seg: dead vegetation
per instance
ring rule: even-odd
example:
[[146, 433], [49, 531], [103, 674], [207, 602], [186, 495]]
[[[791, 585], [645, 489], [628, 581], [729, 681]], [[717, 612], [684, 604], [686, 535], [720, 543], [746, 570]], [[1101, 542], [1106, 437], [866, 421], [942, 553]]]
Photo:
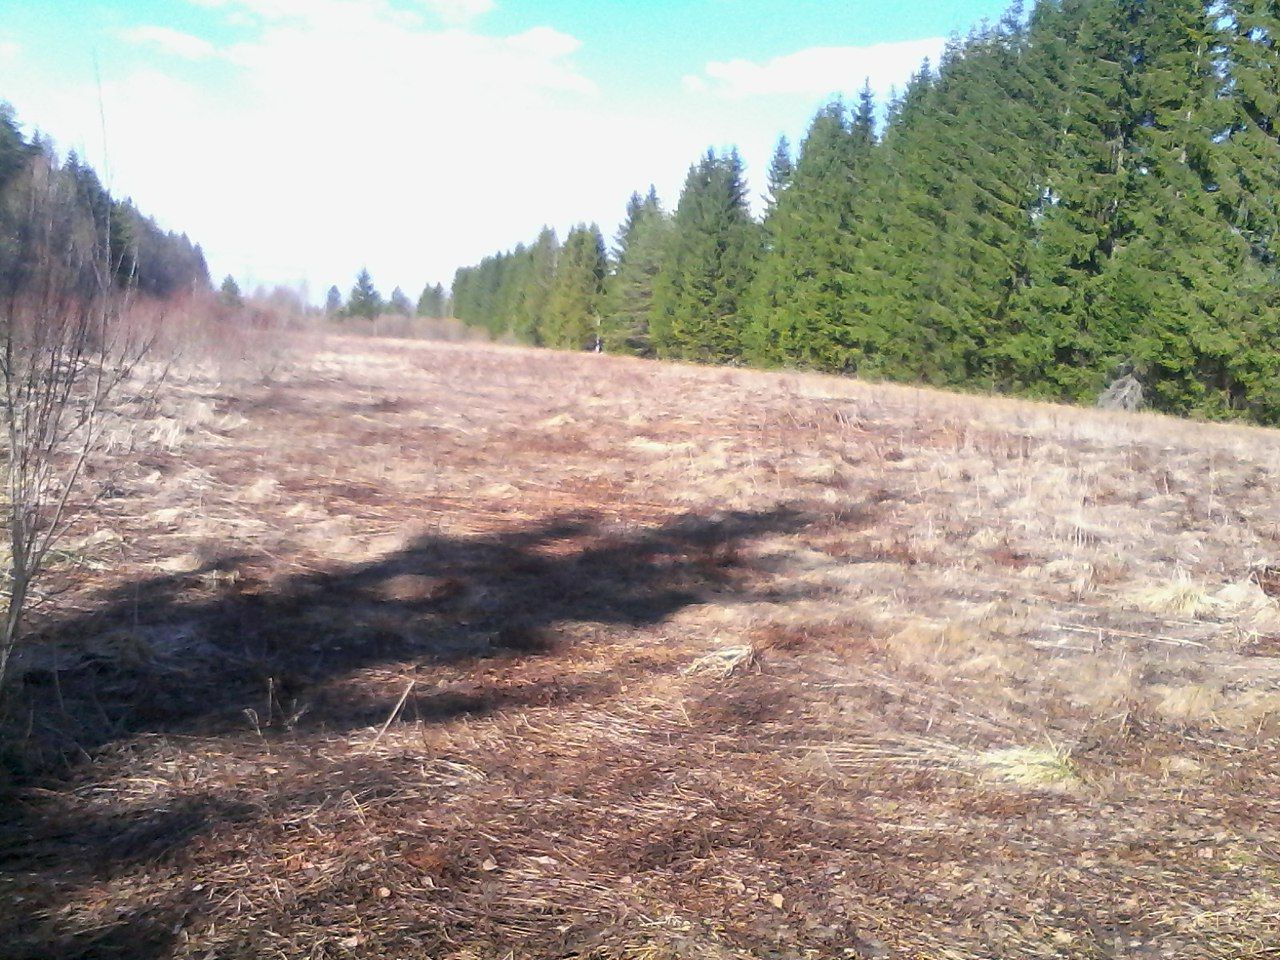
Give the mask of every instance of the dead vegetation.
[[5, 719], [14, 745], [0, 833], [0, 956], [13, 957], [782, 958], [1242, 958], [1280, 956], [1280, 611], [1274, 598], [1280, 559], [1280, 434], [814, 378], [513, 349], [333, 338], [284, 356], [267, 377], [247, 365], [183, 373], [149, 426], [153, 443], [59, 566], [64, 611], [13, 666], [23, 678]]

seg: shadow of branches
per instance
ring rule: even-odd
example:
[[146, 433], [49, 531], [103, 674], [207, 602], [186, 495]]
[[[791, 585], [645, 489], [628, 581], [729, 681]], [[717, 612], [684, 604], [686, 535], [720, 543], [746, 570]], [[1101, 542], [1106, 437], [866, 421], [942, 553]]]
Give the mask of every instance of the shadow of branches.
[[[207, 831], [253, 820], [260, 812], [200, 794], [162, 809], [95, 809], [89, 814], [71, 796], [93, 782], [95, 750], [148, 735], [242, 736], [253, 729], [270, 740], [364, 728], [387, 719], [396, 703], [341, 680], [370, 667], [396, 665], [419, 670], [497, 658], [572, 656], [574, 624], [645, 627], [710, 598], [748, 600], [766, 598], [744, 546], [753, 539], [800, 529], [807, 520], [796, 511], [779, 511], [680, 517], [653, 528], [619, 529], [589, 515], [565, 516], [480, 536], [423, 535], [398, 552], [370, 562], [270, 580], [261, 559], [230, 555], [189, 574], [155, 577], [112, 590], [93, 611], [49, 626], [48, 638], [94, 651], [96, 637], [116, 640], [55, 673], [32, 670], [9, 706], [8, 730], [26, 729], [3, 802], [14, 814], [0, 828], [0, 885], [58, 875], [50, 886], [35, 882], [27, 916], [0, 927], [16, 956], [34, 956], [56, 941], [61, 956], [165, 956], [169, 919], [144, 914], [93, 936], [54, 937], [50, 918], [84, 884], [108, 880], [133, 865], [164, 858]], [[406, 706], [405, 717], [427, 722], [610, 695], [618, 689], [612, 677], [592, 675], [565, 682], [423, 692]], [[331, 790], [347, 790], [337, 769]]]
[[[247, 555], [227, 556], [189, 574], [160, 576], [114, 589], [92, 613], [52, 625], [46, 632], [62, 643], [94, 650], [96, 638], [113, 637], [112, 644], [56, 672], [32, 671], [11, 721], [34, 714], [39, 720], [38, 749], [76, 755], [139, 733], [213, 732], [228, 725], [245, 730], [246, 710], [262, 729], [295, 715], [308, 692], [325, 683], [376, 664], [450, 662], [501, 655], [549, 655], [560, 643], [557, 626], [579, 622], [643, 627], [660, 621], [716, 591], [751, 595], [739, 547], [749, 539], [798, 528], [804, 518], [784, 509], [760, 513], [729, 513], [711, 517], [684, 515], [657, 527], [623, 532], [588, 516], [558, 517], [513, 530], [472, 537], [421, 535], [402, 550], [368, 563], [263, 582]], [[347, 716], [311, 709], [294, 721], [340, 729], [369, 723], [365, 709]], [[446, 720], [452, 712], [477, 712], [479, 704], [441, 704], [428, 711]], [[213, 597], [192, 588], [211, 579], [221, 585]]]

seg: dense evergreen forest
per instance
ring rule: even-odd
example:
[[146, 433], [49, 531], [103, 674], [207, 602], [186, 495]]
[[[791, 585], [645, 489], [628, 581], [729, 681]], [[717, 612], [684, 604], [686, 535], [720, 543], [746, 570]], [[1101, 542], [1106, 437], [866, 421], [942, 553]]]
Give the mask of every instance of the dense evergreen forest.
[[939, 65], [924, 64], [877, 123], [877, 106], [866, 90], [851, 106], [836, 101], [819, 111], [797, 152], [782, 141], [769, 169], [764, 222], [753, 219], [740, 157], [709, 152], [691, 168], [673, 214], [665, 212], [654, 194], [633, 196], [611, 252], [595, 226], [578, 226], [560, 243], [553, 231], [456, 273], [454, 313], [466, 322], [527, 343], [709, 361], [781, 365], [1077, 401], [1091, 400], [1120, 369], [1134, 370], [1154, 407], [1170, 412], [1280, 423], [1280, 282], [1277, 263], [1280, 186], [1280, 6], [1271, 0], [1043, 0], [950, 43]]
[[50, 141], [38, 134], [25, 138], [12, 110], [0, 101], [0, 264], [1, 282], [13, 287], [34, 266], [25, 262], [31, 252], [22, 240], [26, 222], [24, 206], [30, 199], [31, 189], [23, 189], [25, 181], [37, 176], [62, 217], [85, 220], [101, 237], [109, 238], [110, 262], [118, 283], [160, 300], [209, 289], [210, 281], [203, 251], [185, 235], [163, 230], [154, 220], [142, 214], [129, 199], [112, 198], [95, 172], [72, 152], [64, 161], [59, 159]]

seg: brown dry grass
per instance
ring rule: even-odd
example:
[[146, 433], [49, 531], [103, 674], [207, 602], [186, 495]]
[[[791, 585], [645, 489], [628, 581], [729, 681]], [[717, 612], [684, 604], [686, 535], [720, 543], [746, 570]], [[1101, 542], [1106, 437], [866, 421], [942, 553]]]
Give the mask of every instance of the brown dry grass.
[[1280, 434], [792, 375], [691, 367], [517, 349], [331, 337], [272, 357], [270, 376], [245, 362], [179, 373], [141, 456], [58, 573], [64, 612], [26, 656], [7, 723], [18, 738], [0, 833], [0, 957], [836, 958], [1242, 958], [1280, 955], [1280, 623], [1270, 571], [1280, 562]]

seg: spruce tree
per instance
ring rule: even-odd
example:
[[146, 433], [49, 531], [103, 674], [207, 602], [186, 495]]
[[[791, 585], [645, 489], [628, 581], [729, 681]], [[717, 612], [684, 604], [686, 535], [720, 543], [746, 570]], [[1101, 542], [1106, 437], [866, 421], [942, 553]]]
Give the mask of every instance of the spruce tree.
[[240, 287], [232, 275], [228, 274], [223, 280], [220, 288], [219, 295], [223, 304], [232, 308], [241, 308], [244, 303]]
[[348, 299], [347, 310], [348, 315], [355, 317], [361, 317], [370, 319], [376, 317], [382, 313], [385, 305], [373, 282], [371, 275], [367, 269], [362, 268], [357, 277]]
[[536, 345], [545, 342], [545, 333], [548, 322], [548, 307], [555, 281], [561, 250], [560, 242], [554, 230], [544, 226], [537, 239], [528, 249], [520, 296], [515, 305], [512, 320], [512, 334], [520, 342]]
[[475, 267], [460, 267], [455, 272], [451, 286], [450, 297], [453, 317], [468, 325], [474, 325], [471, 313], [471, 286], [475, 271]]
[[744, 295], [752, 281], [762, 246], [762, 232], [750, 212], [742, 162], [736, 150], [722, 157], [711, 150], [690, 170], [673, 221], [670, 241], [655, 281], [651, 334], [659, 355], [711, 362], [727, 362], [741, 358], [744, 351], [742, 310]]
[[615, 267], [607, 282], [606, 315], [603, 325], [603, 343], [606, 350], [645, 356], [653, 355], [653, 345], [649, 325], [653, 310], [654, 283], [662, 264], [670, 229], [670, 219], [663, 211], [655, 189], [651, 187], [646, 197], [633, 193], [617, 243]]
[[336, 285], [329, 287], [326, 299], [325, 308], [326, 315], [332, 317], [341, 312], [343, 304], [342, 296]]
[[777, 206], [779, 199], [790, 183], [795, 169], [790, 142], [784, 134], [778, 140], [768, 168], [766, 202], [766, 217], [770, 216]]
[[639, 192], [633, 192], [628, 200], [623, 220], [615, 239], [614, 254], [615, 262], [620, 261], [632, 241], [634, 235], [645, 212], [645, 200]]
[[402, 316], [407, 317], [412, 315], [414, 310], [413, 305], [401, 288], [398, 286], [393, 289], [388, 305], [390, 312]]
[[607, 266], [604, 238], [597, 226], [577, 225], [568, 234], [557, 264], [543, 323], [542, 338], [548, 346], [564, 349], [600, 349], [602, 342], [602, 316], [604, 284]]
[[421, 317], [440, 318], [445, 315], [446, 307], [446, 295], [443, 286], [438, 283], [434, 285], [427, 284], [420, 295], [416, 308], [416, 314]]
[[771, 243], [755, 281], [750, 304], [752, 358], [764, 363], [791, 362], [835, 371], [856, 365], [853, 349], [861, 319], [852, 309], [857, 301], [852, 292], [862, 279], [855, 273], [853, 256], [857, 248], [848, 240], [859, 229], [856, 220], [860, 191], [873, 143], [870, 130], [853, 131], [842, 103], [834, 102], [819, 112], [811, 125], [788, 185], [767, 223]]

